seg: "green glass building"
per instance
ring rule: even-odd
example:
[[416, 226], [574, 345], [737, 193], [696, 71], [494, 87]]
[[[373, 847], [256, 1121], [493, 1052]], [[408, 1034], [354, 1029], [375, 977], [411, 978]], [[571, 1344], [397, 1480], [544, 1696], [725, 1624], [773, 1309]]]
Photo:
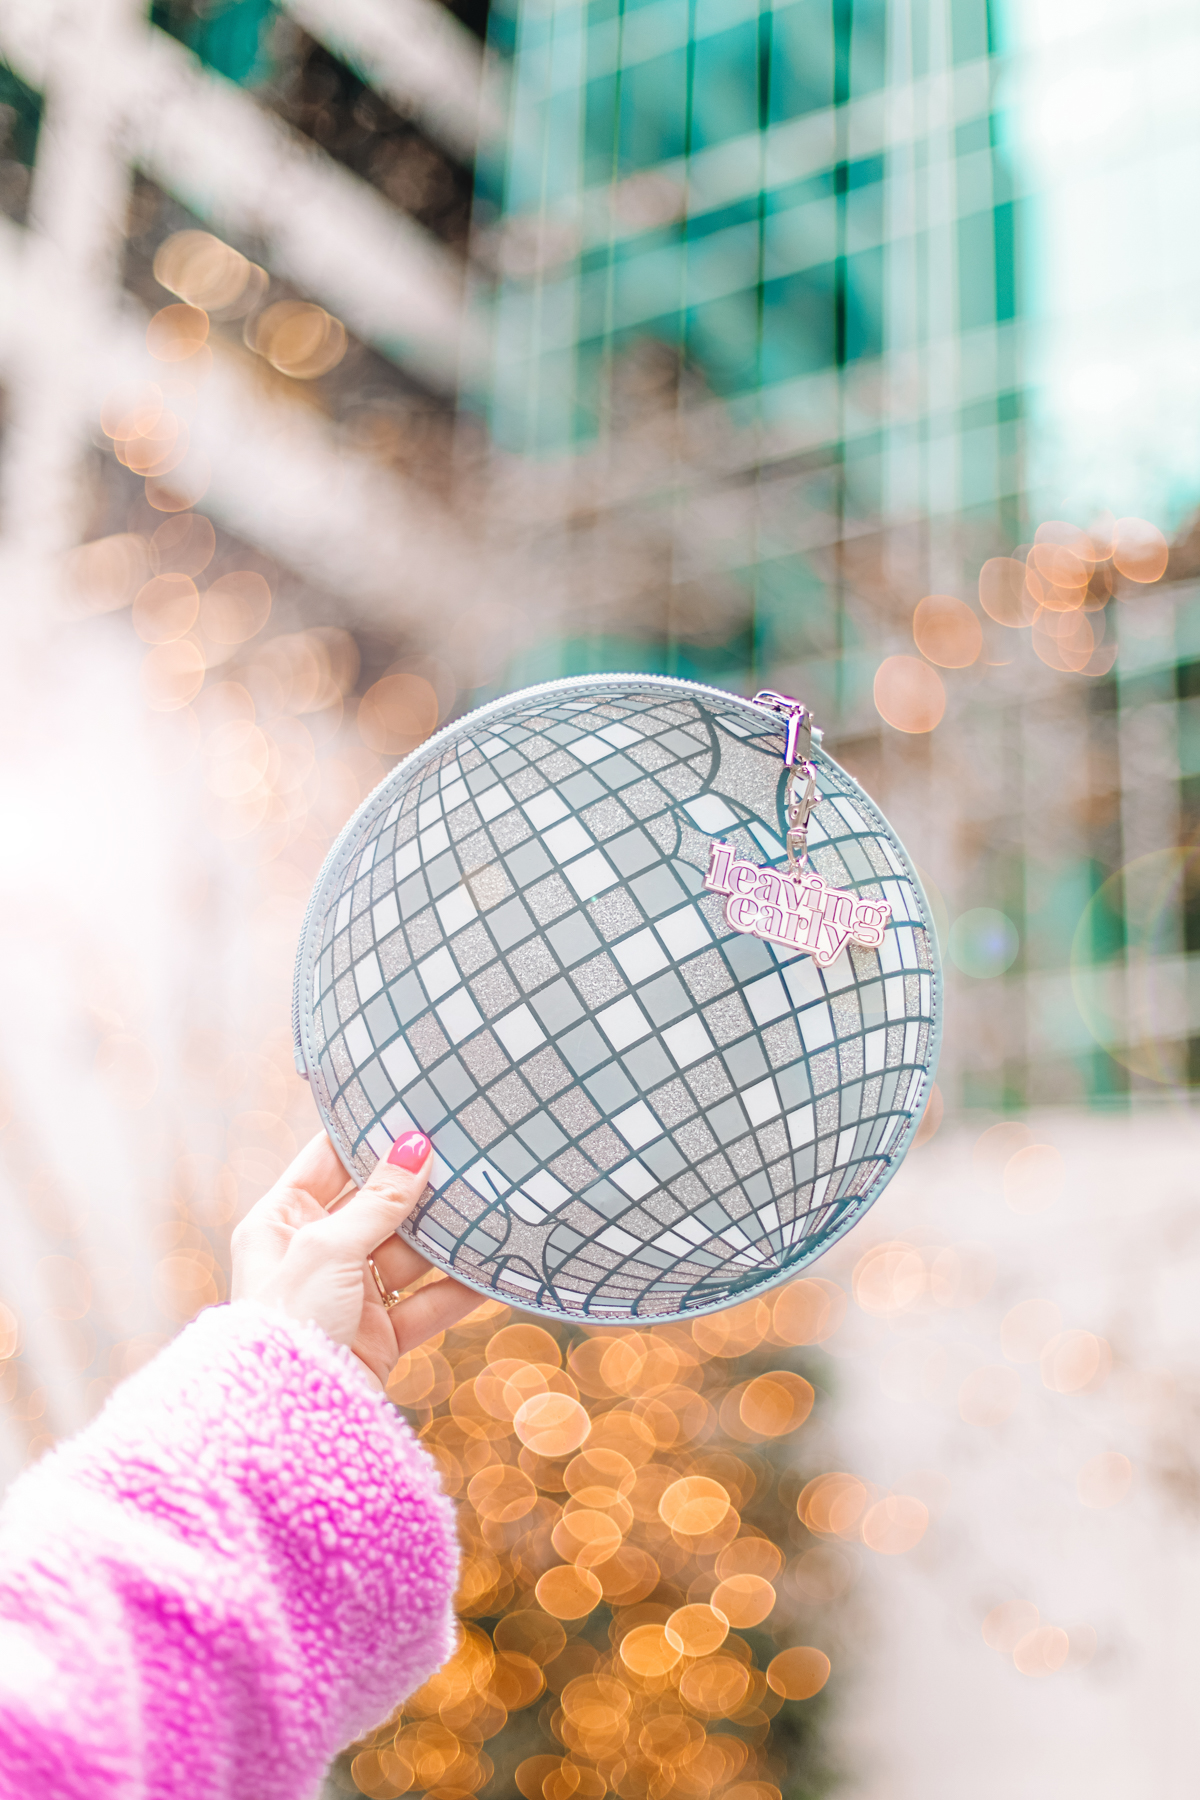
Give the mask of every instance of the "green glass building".
[[[605, 472], [603, 505], [622, 511], [635, 535], [648, 508], [670, 551], [666, 640], [688, 661], [690, 608], [697, 584], [721, 587], [727, 620], [741, 608], [741, 627], [726, 638], [726, 664], [752, 672], [802, 660], [817, 697], [849, 721], [862, 694], [853, 659], [866, 611], [890, 610], [888, 589], [957, 585], [963, 563], [1014, 532], [1020, 482], [1013, 203], [993, 107], [994, 48], [986, 0], [935, 7], [801, 0], [752, 7], [741, 0], [650, 0], [645, 4], [495, 1], [490, 41], [512, 70], [508, 139], [480, 179], [497, 214], [494, 355], [487, 404], [495, 443], [543, 462], [572, 455]], [[652, 347], [676, 375], [659, 386], [659, 405], [674, 407], [684, 434], [632, 490], [620, 467], [630, 433], [627, 372]]]

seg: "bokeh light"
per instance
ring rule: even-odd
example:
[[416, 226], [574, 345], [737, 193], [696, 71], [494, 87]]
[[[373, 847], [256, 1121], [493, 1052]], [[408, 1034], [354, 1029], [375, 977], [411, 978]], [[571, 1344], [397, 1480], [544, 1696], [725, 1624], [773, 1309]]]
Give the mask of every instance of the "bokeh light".
[[1056, 1672], [1066, 1661], [1070, 1647], [1068, 1635], [1062, 1628], [1042, 1624], [1019, 1640], [1012, 1652], [1014, 1666], [1024, 1675], [1039, 1678]]
[[123, 532], [93, 541], [76, 549], [65, 559], [64, 576], [67, 590], [88, 612], [98, 613], [112, 611], [129, 605], [152, 571], [147, 542], [140, 534]]
[[1004, 1169], [1003, 1184], [1006, 1203], [1015, 1212], [1029, 1214], [1043, 1211], [1061, 1197], [1065, 1187], [1066, 1169], [1062, 1154], [1053, 1145], [1034, 1143], [1022, 1147], [1009, 1158]]
[[1005, 1655], [1011, 1655], [1019, 1643], [1037, 1629], [1040, 1619], [1039, 1609], [1033, 1603], [1023, 1600], [1010, 1600], [993, 1607], [982, 1621], [982, 1633], [985, 1643], [991, 1648]]
[[201, 308], [183, 303], [165, 306], [149, 322], [146, 336], [147, 348], [152, 356], [163, 362], [182, 362], [192, 357], [205, 345], [209, 334], [208, 314]]
[[894, 655], [885, 659], [876, 671], [873, 690], [876, 709], [886, 723], [903, 732], [916, 735], [930, 732], [939, 724], [945, 713], [946, 695], [942, 681], [934, 669], [918, 658], [904, 655]]
[[193, 307], [230, 318], [252, 309], [265, 291], [268, 282], [264, 271], [210, 233], [194, 230], [176, 232], [163, 241], [153, 259], [153, 274], [158, 283]]
[[1017, 1151], [1033, 1142], [1033, 1131], [1022, 1120], [1005, 1120], [987, 1128], [981, 1133], [972, 1149], [971, 1159], [974, 1172], [992, 1191], [1002, 1192], [1003, 1174], [1008, 1162]]
[[1044, 1387], [1061, 1394], [1075, 1394], [1098, 1389], [1106, 1380], [1112, 1365], [1111, 1349], [1105, 1339], [1083, 1329], [1070, 1329], [1052, 1337], [1041, 1352], [1040, 1369]]
[[845, 1316], [847, 1302], [845, 1292], [834, 1283], [820, 1278], [810, 1277], [793, 1282], [783, 1289], [775, 1301], [772, 1317], [773, 1331], [780, 1342], [791, 1345], [820, 1344], [833, 1335]]
[[[467, 1632], [453, 1662], [353, 1752], [348, 1766], [360, 1793], [391, 1800], [427, 1781], [439, 1796], [476, 1791], [487, 1755], [524, 1721], [512, 1782], [526, 1800], [626, 1790], [697, 1800], [737, 1783], [781, 1794], [770, 1734], [780, 1706], [820, 1692], [830, 1673], [825, 1652], [796, 1642], [794, 1604], [832, 1608], [851, 1585], [854, 1569], [840, 1557], [843, 1540], [893, 1555], [917, 1542], [916, 1500], [878, 1493], [852, 1474], [820, 1475], [797, 1492], [787, 1484], [816, 1401], [816, 1387], [790, 1363], [789, 1341], [829, 1340], [846, 1316], [846, 1294], [832, 1281], [805, 1277], [771, 1296], [681, 1325], [614, 1329], [547, 1326], [488, 1302], [460, 1326], [402, 1358], [388, 1385], [438, 1462], [444, 1487], [456, 1497], [465, 1554], [457, 1606]], [[234, 695], [226, 724], [259, 729]]]
[[1116, 520], [1113, 530], [1112, 560], [1114, 565], [1127, 579], [1139, 584], [1158, 582], [1166, 571], [1169, 557], [1166, 539], [1159, 529], [1144, 519], [1125, 517]]
[[341, 361], [348, 347], [347, 333], [342, 323], [319, 306], [299, 301], [280, 301], [268, 306], [247, 324], [246, 342], [278, 370], [294, 379], [310, 380], [326, 374]]
[[980, 603], [985, 613], [998, 623], [1012, 629], [1020, 629], [1031, 625], [1038, 612], [1040, 603], [1027, 586], [1027, 568], [1024, 562], [1014, 558], [998, 557], [989, 559], [982, 564], [979, 580]]
[[896, 1494], [888, 1496], [871, 1506], [863, 1518], [861, 1530], [862, 1541], [879, 1554], [888, 1555], [904, 1554], [915, 1547], [925, 1534], [929, 1521], [928, 1507], [916, 1497]]
[[200, 598], [195, 584], [187, 575], [156, 575], [139, 590], [132, 604], [132, 621], [137, 635], [149, 644], [169, 643], [184, 636], [196, 621], [200, 608]]
[[387, 755], [403, 755], [416, 748], [436, 727], [440, 713], [436, 691], [426, 678], [412, 673], [398, 673], [384, 677], [372, 685], [359, 703], [358, 728], [364, 742], [372, 749]]
[[1072, 942], [1070, 961], [1072, 993], [1078, 1012], [1091, 1036], [1113, 1060], [1144, 1079], [1167, 1087], [1179, 1084], [1179, 983], [1174, 958], [1200, 868], [1200, 854], [1191, 844], [1134, 858], [1105, 879], [1081, 911]]
[[763, 1577], [752, 1573], [729, 1575], [714, 1588], [709, 1605], [712, 1610], [723, 1617], [733, 1627], [743, 1629], [759, 1625], [772, 1613], [776, 1600], [776, 1590], [772, 1583]]
[[829, 1677], [831, 1669], [830, 1659], [820, 1650], [805, 1646], [797, 1646], [783, 1652], [772, 1660], [767, 1669], [767, 1682], [773, 1691], [788, 1699], [801, 1700], [810, 1698], [821, 1691]]
[[1007, 1312], [1001, 1324], [1000, 1339], [1002, 1352], [1009, 1361], [1021, 1364], [1038, 1362], [1047, 1343], [1061, 1331], [1063, 1322], [1060, 1308], [1049, 1299], [1031, 1298], [1015, 1305]]
[[213, 557], [216, 545], [216, 534], [212, 524], [205, 516], [182, 511], [166, 520], [154, 530], [149, 542], [149, 554], [151, 566], [157, 575], [171, 574], [196, 577], [206, 569]]
[[797, 1514], [809, 1531], [818, 1536], [856, 1536], [859, 1522], [868, 1500], [868, 1491], [864, 1483], [854, 1476], [843, 1472], [833, 1472], [816, 1478], [803, 1488], [797, 1502]]
[[1060, 590], [1078, 590], [1082, 599], [1082, 592], [1087, 586], [1098, 558], [1095, 545], [1087, 533], [1072, 524], [1062, 521], [1047, 521], [1037, 527], [1033, 544], [1027, 557], [1027, 568], [1032, 568], [1043, 581]]
[[901, 1312], [921, 1299], [927, 1288], [926, 1268], [921, 1252], [903, 1241], [876, 1245], [859, 1260], [853, 1272], [854, 1294], [859, 1306], [868, 1313], [884, 1315]]
[[814, 1389], [804, 1378], [790, 1371], [778, 1370], [752, 1379], [742, 1391], [739, 1403], [739, 1413], [742, 1421], [752, 1431], [765, 1437], [776, 1437], [797, 1429], [808, 1417], [815, 1398]]
[[982, 627], [977, 616], [969, 606], [954, 596], [935, 594], [923, 598], [914, 610], [912, 630], [916, 646], [929, 661], [947, 668], [964, 668], [977, 660], [983, 645]]
[[1019, 953], [1020, 941], [1016, 927], [1006, 913], [992, 907], [977, 907], [960, 914], [954, 921], [949, 932], [948, 949], [952, 962], [964, 973], [978, 980], [992, 979], [1006, 972], [1014, 963]]
[[203, 595], [200, 608], [200, 626], [205, 638], [222, 647], [240, 645], [257, 635], [266, 625], [271, 610], [272, 594], [266, 579], [257, 571], [234, 571], [223, 574], [210, 584]]
[[205, 659], [200, 647], [187, 638], [156, 645], [143, 660], [141, 671], [141, 683], [143, 695], [148, 706], [155, 711], [178, 711], [194, 699], [203, 685], [206, 671]]
[[1077, 1490], [1080, 1501], [1091, 1509], [1106, 1509], [1118, 1504], [1127, 1496], [1132, 1484], [1133, 1471], [1131, 1461], [1121, 1453], [1112, 1451], [1099, 1454], [1082, 1465], [1077, 1475]]

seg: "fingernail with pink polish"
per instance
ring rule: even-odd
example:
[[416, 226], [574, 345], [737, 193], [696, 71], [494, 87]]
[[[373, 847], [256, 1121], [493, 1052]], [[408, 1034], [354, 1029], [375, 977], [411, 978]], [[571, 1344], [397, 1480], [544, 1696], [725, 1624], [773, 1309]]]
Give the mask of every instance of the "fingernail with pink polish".
[[410, 1131], [402, 1134], [395, 1140], [388, 1157], [388, 1162], [408, 1172], [417, 1172], [425, 1162], [432, 1148], [430, 1140], [420, 1131]]

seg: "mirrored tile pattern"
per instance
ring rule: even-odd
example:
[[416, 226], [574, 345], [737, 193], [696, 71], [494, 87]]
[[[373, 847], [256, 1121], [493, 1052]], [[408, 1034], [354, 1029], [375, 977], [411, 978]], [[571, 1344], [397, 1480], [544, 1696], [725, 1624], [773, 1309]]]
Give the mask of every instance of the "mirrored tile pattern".
[[901, 847], [850, 777], [819, 753], [821, 801], [810, 824], [811, 861], [830, 882], [891, 903], [892, 917], [879, 952], [851, 947], [823, 972], [809, 957], [730, 931], [702, 880], [713, 836], [760, 863], [784, 860], [780, 719], [711, 688], [654, 678], [595, 677], [530, 691], [466, 717], [397, 767], [346, 828], [321, 876], [301, 942], [297, 978], [297, 1044], [322, 1114], [348, 1167], [362, 1180], [400, 1132], [419, 1126], [437, 1150], [433, 1183], [408, 1234], [436, 1264], [514, 1305], [601, 1321], [677, 1318], [740, 1300], [805, 1266], [845, 1231], [880, 1192], [912, 1133], [936, 1056], [940, 986], [931, 924]]

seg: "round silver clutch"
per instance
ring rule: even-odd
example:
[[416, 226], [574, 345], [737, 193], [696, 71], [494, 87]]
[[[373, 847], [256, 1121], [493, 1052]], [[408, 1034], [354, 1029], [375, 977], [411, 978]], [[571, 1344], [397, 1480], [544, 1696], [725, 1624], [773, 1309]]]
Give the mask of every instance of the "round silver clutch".
[[298, 946], [294, 1006], [295, 1056], [343, 1162], [360, 1183], [403, 1130], [422, 1129], [437, 1151], [431, 1185], [404, 1233], [429, 1260], [485, 1294], [526, 1309], [601, 1323], [676, 1320], [738, 1302], [802, 1270], [849, 1229], [881, 1192], [910, 1144], [931, 1084], [940, 1037], [941, 975], [928, 904], [903, 847], [855, 781], [823, 751], [806, 708], [775, 693], [748, 700], [688, 681], [648, 676], [594, 676], [546, 684], [488, 704], [443, 729], [395, 767], [340, 833], [315, 886]]

